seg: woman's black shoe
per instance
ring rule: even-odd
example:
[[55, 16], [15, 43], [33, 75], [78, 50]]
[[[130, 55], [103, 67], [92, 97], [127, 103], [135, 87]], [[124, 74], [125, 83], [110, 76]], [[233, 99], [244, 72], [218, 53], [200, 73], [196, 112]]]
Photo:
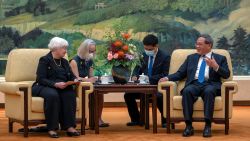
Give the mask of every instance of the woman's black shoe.
[[54, 138], [59, 138], [59, 135], [56, 133], [48, 133], [49, 135], [49, 137]]
[[76, 136], [80, 136], [80, 133], [78, 132], [66, 132], [69, 137]]
[[109, 123], [103, 123], [98, 126], [100, 127], [109, 127], [110, 126]]

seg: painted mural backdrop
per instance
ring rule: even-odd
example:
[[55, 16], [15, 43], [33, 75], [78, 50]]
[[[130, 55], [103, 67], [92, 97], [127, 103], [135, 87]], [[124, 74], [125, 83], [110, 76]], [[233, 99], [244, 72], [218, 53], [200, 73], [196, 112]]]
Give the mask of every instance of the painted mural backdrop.
[[170, 53], [175, 49], [180, 48], [194, 48], [194, 44], [197, 37], [202, 33], [207, 33], [213, 36], [215, 43], [214, 47], [219, 48], [226, 49], [230, 52], [233, 59], [234, 74], [239, 75], [250, 75], [250, 14], [250, 0], [0, 0], [0, 74], [4, 74], [7, 56], [10, 51], [15, 48], [46, 48], [50, 38], [54, 36], [59, 36], [68, 40], [70, 44], [68, 51], [69, 58], [75, 55], [77, 48], [82, 41], [87, 38], [92, 38], [96, 40], [98, 44], [97, 50], [100, 51], [105, 47], [103, 36], [108, 32], [114, 30], [114, 25], [121, 25], [132, 33], [134, 42], [140, 47], [142, 47], [141, 41], [146, 34], [150, 33], [154, 33], [160, 38], [160, 46]]

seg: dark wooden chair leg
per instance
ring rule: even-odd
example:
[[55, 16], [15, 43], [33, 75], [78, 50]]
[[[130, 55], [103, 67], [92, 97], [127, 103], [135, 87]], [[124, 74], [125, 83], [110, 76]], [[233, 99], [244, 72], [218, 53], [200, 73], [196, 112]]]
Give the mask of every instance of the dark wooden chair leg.
[[231, 90], [234, 90], [234, 87], [226, 87], [225, 94], [225, 134], [228, 135], [229, 133], [229, 95]]
[[89, 124], [90, 130], [94, 130], [94, 96], [95, 95], [91, 94], [89, 96]]
[[24, 87], [25, 88], [19, 88], [21, 89], [19, 90], [24, 92], [24, 118], [23, 122], [24, 130], [24, 137], [28, 137], [28, 129], [29, 131], [28, 126], [28, 88]]
[[13, 122], [9, 117], [9, 133], [13, 133]]
[[28, 124], [24, 124], [24, 137], [28, 137], [28, 132], [29, 128], [28, 130]]
[[229, 133], [229, 119], [226, 119], [225, 124], [225, 135], [228, 135]]
[[167, 114], [166, 117], [166, 133], [170, 134], [169, 133], [171, 132], [170, 129], [171, 120], [170, 119], [171, 115], [170, 117], [170, 87], [165, 87], [167, 96], [166, 95], [167, 106], [166, 111], [167, 109], [166, 114]]

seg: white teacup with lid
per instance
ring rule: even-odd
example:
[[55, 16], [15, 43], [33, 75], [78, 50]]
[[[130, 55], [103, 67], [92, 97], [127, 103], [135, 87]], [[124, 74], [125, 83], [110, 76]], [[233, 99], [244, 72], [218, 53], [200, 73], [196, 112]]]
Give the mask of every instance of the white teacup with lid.
[[143, 75], [145, 74], [143, 72], [141, 76], [140, 74], [139, 77], [140, 84], [144, 84], [149, 83], [149, 79], [147, 75]]
[[106, 73], [102, 76], [101, 77], [101, 84], [108, 84], [109, 82], [109, 77]]

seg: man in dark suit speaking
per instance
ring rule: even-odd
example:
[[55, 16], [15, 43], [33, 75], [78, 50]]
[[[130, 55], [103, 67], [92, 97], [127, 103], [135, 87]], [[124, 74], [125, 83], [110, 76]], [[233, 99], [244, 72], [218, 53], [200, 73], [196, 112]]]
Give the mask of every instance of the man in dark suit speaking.
[[185, 120], [186, 127], [183, 133], [184, 137], [192, 136], [194, 134], [194, 130], [192, 124], [193, 104], [195, 103], [199, 96], [201, 96], [204, 102], [204, 107], [205, 127], [203, 131], [203, 137], [211, 137], [211, 122], [213, 117], [214, 105], [215, 97], [220, 95], [221, 87], [221, 78], [227, 79], [230, 75], [230, 73], [227, 62], [226, 57], [212, 52], [213, 40], [210, 36], [205, 34], [206, 35], [202, 35], [197, 39], [196, 46], [197, 53], [189, 55], [176, 73], [169, 75], [163, 78], [158, 82], [171, 81], [178, 81], [187, 78], [185, 86], [181, 92], [182, 96], [183, 96], [182, 100], [183, 112]]
[[[139, 75], [143, 74], [148, 76], [149, 78], [149, 83], [152, 85], [157, 85], [159, 80], [163, 77], [167, 75], [168, 75], [170, 59], [170, 56], [165, 53], [160, 49], [159, 48], [158, 43], [158, 39], [155, 35], [149, 34], [143, 40], [144, 48], [145, 52], [141, 61], [141, 65], [140, 66], [136, 66], [133, 72], [132, 76], [132, 80], [134, 81], [138, 80], [139, 76]], [[142, 123], [140, 123], [140, 116], [136, 101], [136, 99], [140, 99], [141, 93], [137, 93], [129, 94], [128, 93], [123, 96], [127, 105], [129, 114], [132, 121], [127, 123], [127, 126], [133, 126], [142, 125]], [[157, 96], [157, 105], [160, 112], [162, 113], [163, 105], [163, 101], [162, 94], [158, 93]], [[164, 128], [166, 126], [167, 125], [163, 122], [167, 120], [163, 119], [162, 119]]]

